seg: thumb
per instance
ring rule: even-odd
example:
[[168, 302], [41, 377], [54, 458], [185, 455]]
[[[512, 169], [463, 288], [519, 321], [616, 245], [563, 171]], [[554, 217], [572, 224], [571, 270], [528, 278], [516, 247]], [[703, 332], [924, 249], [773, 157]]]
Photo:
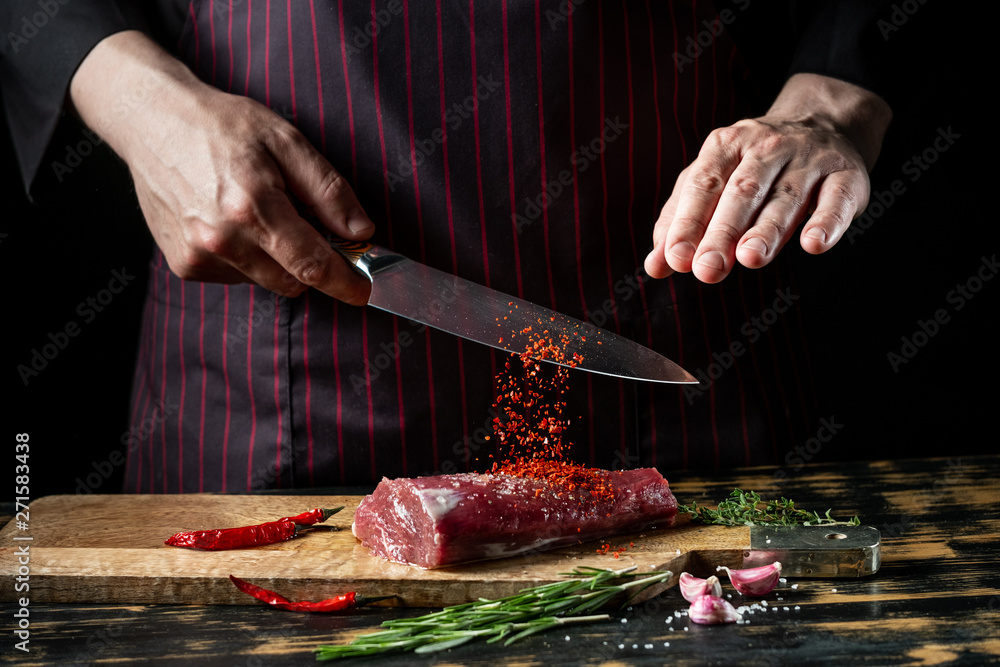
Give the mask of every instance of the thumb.
[[347, 180], [308, 141], [297, 129], [288, 124], [289, 131], [272, 133], [267, 142], [267, 146], [279, 168], [289, 190], [327, 230], [339, 237], [348, 240], [363, 240], [371, 237], [375, 230], [374, 224], [366, 214]]

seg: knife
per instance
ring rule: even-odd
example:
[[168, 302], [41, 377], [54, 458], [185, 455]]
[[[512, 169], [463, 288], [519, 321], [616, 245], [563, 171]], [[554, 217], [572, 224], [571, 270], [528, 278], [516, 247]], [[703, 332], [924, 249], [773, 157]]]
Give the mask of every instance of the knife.
[[[330, 244], [372, 281], [372, 289], [368, 305], [473, 341], [516, 354], [525, 352], [527, 340], [516, 335], [528, 326], [537, 331], [541, 326], [553, 333], [565, 333], [568, 340], [565, 346], [566, 358], [571, 359], [576, 352], [583, 360], [573, 367], [604, 375], [663, 383], [698, 384], [694, 377], [669, 359], [635, 342], [590, 324], [416, 262], [382, 247], [364, 242], [351, 242], [330, 238]], [[547, 362], [570, 366], [551, 359], [542, 359]]]

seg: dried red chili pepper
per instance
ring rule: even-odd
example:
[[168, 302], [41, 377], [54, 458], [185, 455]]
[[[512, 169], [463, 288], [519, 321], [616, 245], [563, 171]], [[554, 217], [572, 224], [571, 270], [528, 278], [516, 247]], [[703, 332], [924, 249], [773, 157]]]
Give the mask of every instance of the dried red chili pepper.
[[343, 611], [381, 600], [395, 597], [394, 595], [365, 597], [358, 595], [354, 592], [349, 592], [324, 600], [313, 602], [309, 601], [291, 602], [279, 594], [230, 575], [230, 579], [239, 590], [273, 607], [290, 611], [313, 612], [324, 612]]
[[331, 509], [318, 508], [290, 517], [284, 517], [278, 521], [289, 520], [300, 525], [313, 525], [317, 523], [325, 522], [329, 517], [343, 509], [343, 506]]
[[164, 543], [170, 546], [185, 547], [206, 550], [224, 550], [257, 546], [290, 540], [297, 535], [300, 528], [309, 527], [324, 521], [344, 507], [330, 509], [318, 508], [290, 517], [284, 517], [275, 521], [249, 526], [232, 528], [190, 531], [178, 533], [167, 539]]

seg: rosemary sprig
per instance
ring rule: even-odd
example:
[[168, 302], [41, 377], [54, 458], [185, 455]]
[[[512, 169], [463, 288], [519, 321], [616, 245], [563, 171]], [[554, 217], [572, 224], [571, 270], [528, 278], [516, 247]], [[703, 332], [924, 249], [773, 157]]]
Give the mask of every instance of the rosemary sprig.
[[619, 594], [628, 594], [623, 608], [645, 589], [670, 577], [670, 571], [636, 573], [633, 566], [618, 570], [580, 567], [561, 575], [572, 578], [525, 589], [514, 595], [498, 599], [484, 599], [445, 608], [440, 611], [414, 618], [388, 620], [383, 623], [384, 630], [360, 636], [348, 644], [339, 646], [323, 645], [315, 649], [317, 661], [407, 651], [426, 653], [449, 649], [476, 639], [484, 639], [489, 643], [502, 642], [506, 646], [530, 635], [562, 626], [608, 620], [609, 614], [593, 613]]
[[818, 513], [796, 508], [794, 502], [783, 497], [778, 500], [765, 501], [755, 492], [746, 492], [736, 487], [730, 494], [729, 498], [721, 502], [715, 510], [694, 504], [678, 506], [679, 512], [689, 514], [693, 521], [706, 524], [733, 526], [771, 525], [778, 526], [803, 525], [807, 526], [860, 525], [860, 519], [856, 516], [847, 521], [839, 521], [833, 518], [829, 509], [822, 515]]

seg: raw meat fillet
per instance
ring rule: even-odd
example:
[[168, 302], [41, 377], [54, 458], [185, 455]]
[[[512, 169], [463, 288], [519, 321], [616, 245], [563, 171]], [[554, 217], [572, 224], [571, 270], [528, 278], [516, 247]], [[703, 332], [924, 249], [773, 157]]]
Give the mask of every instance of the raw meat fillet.
[[390, 480], [384, 478], [373, 493], [362, 500], [355, 514], [352, 532], [373, 553], [393, 561], [430, 569], [465, 562], [505, 557], [535, 550], [543, 550], [654, 526], [672, 526], [678, 505], [664, 478], [653, 468], [624, 471], [601, 471], [615, 491], [612, 499], [595, 499], [589, 492], [567, 491], [535, 479], [499, 474], [460, 474]]

